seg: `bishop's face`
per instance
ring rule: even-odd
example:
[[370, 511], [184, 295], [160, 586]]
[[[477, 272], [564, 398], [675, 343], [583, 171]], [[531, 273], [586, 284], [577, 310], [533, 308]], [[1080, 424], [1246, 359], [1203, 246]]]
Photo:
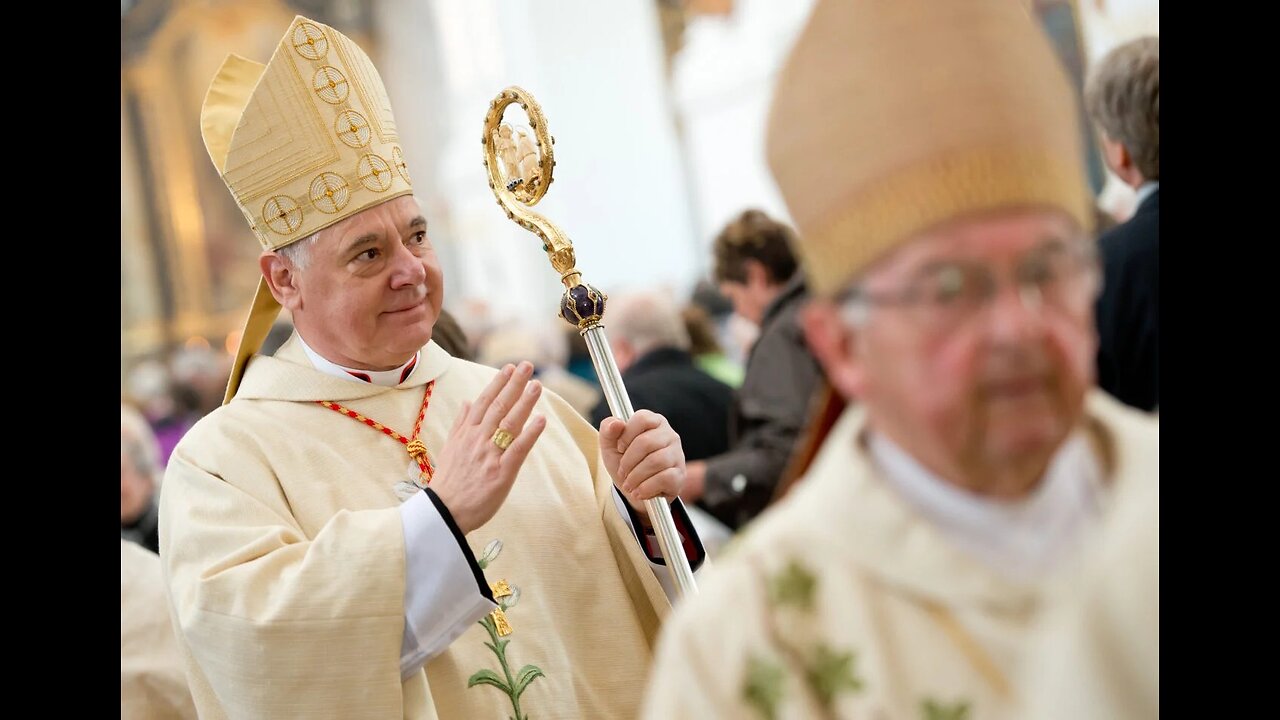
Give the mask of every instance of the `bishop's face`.
[[384, 370], [400, 366], [430, 339], [433, 326], [442, 308], [443, 278], [438, 259], [427, 237], [427, 223], [414, 196], [401, 196], [352, 216], [320, 232], [305, 267], [279, 275], [273, 269], [268, 277], [278, 301], [292, 312], [294, 325], [312, 348], [332, 362], [359, 369]]
[[[1019, 476], [1038, 480], [1052, 455], [1082, 418], [1086, 393], [1092, 385], [1096, 342], [1092, 311], [1097, 288], [1097, 268], [1087, 236], [1060, 211], [1033, 209], [962, 219], [922, 234], [867, 271], [843, 306], [833, 302], [815, 303], [806, 320], [810, 340], [834, 386], [865, 405], [873, 427], [889, 436], [935, 472], [951, 478], [986, 478], [1012, 466], [1031, 468]], [[1002, 489], [1013, 497], [1028, 490], [1027, 486]]]

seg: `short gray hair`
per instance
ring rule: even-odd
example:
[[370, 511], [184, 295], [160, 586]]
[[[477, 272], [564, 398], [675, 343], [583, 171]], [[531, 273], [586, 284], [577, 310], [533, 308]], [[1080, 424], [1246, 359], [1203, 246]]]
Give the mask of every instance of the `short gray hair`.
[[1098, 64], [1085, 87], [1084, 100], [1090, 117], [1110, 139], [1121, 143], [1133, 158], [1135, 165], [1146, 180], [1159, 180], [1159, 37], [1149, 36], [1130, 41], [1112, 50]]
[[605, 318], [605, 323], [611, 336], [625, 340], [640, 354], [664, 347], [671, 347], [682, 350], [689, 350], [691, 342], [679, 310], [667, 294], [651, 291], [622, 295], [608, 301]]
[[275, 252], [286, 259], [298, 270], [305, 270], [311, 261], [312, 251], [321, 232], [317, 232], [311, 236], [277, 249]]

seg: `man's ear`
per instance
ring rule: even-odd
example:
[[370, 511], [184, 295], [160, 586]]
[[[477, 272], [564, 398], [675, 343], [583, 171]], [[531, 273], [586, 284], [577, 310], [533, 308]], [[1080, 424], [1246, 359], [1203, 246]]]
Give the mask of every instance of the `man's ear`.
[[275, 252], [267, 251], [262, 254], [259, 259], [260, 269], [273, 296], [280, 305], [292, 313], [302, 308], [302, 300], [298, 282], [300, 278], [297, 270], [289, 261]]
[[825, 299], [814, 299], [800, 312], [800, 319], [808, 346], [820, 363], [829, 382], [847, 401], [863, 397], [865, 390], [865, 366], [858, 350], [858, 330], [849, 326], [841, 316], [840, 309], [835, 303]]
[[1101, 132], [1100, 142], [1104, 161], [1110, 170], [1125, 183], [1132, 185], [1135, 179], [1133, 176], [1136, 170], [1133, 159], [1126, 146], [1120, 142], [1112, 139]]

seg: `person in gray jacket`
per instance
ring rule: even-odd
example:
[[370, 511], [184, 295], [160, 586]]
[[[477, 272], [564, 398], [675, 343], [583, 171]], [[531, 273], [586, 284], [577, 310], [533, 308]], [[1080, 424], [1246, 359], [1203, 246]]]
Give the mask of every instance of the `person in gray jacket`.
[[730, 416], [730, 451], [717, 456], [688, 464], [683, 499], [693, 501], [732, 529], [740, 528], [766, 508], [787, 465], [798, 438], [807, 421], [810, 399], [821, 378], [820, 366], [807, 348], [796, 316], [808, 297], [804, 277], [793, 252], [794, 230], [757, 210], [747, 210], [727, 225], [716, 238], [714, 276], [722, 292], [733, 302], [735, 312], [759, 326], [760, 332], [750, 352], [743, 381]]

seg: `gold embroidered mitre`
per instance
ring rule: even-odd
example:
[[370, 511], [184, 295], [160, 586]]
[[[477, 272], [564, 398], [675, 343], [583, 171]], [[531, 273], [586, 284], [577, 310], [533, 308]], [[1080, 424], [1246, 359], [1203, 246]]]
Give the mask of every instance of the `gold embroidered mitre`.
[[1017, 207], [1060, 208], [1087, 231], [1093, 225], [1092, 201], [1085, 176], [1077, 107], [1069, 82], [1043, 31], [1033, 22], [1024, 3], [998, 0], [819, 0], [779, 77], [768, 124], [767, 153], [771, 169], [798, 229], [798, 251], [815, 294], [831, 295], [870, 264], [917, 233], [957, 217]]
[[386, 90], [371, 60], [353, 41], [331, 28], [298, 15], [266, 66], [232, 54], [223, 62], [208, 91], [201, 114], [201, 131], [212, 160], [264, 249], [276, 250], [370, 207], [413, 191]]
[[[201, 112], [201, 130], [209, 155], [264, 250], [277, 250], [379, 204], [413, 192], [386, 89], [372, 61], [354, 42], [332, 28], [297, 15], [266, 66], [239, 56], [229, 55], [211, 82]], [[235, 358], [223, 403], [231, 401], [251, 355], [260, 348], [280, 309], [264, 280], [260, 280]]]

